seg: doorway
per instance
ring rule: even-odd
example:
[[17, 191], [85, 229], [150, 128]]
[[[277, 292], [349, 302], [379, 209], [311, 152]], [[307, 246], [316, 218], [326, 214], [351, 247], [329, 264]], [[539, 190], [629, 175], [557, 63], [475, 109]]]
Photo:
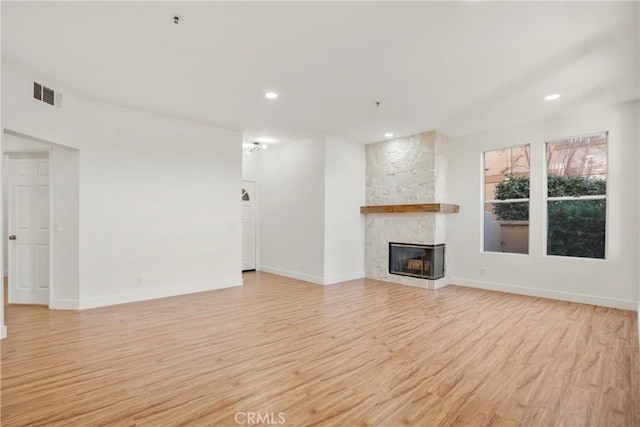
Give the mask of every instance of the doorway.
[[3, 258], [5, 285], [8, 289], [6, 302], [13, 304], [37, 304], [46, 305], [51, 309], [76, 310], [80, 308], [79, 293], [79, 150], [5, 128], [2, 133], [2, 152]]
[[252, 271], [256, 269], [256, 182], [244, 181], [242, 183], [242, 271]]

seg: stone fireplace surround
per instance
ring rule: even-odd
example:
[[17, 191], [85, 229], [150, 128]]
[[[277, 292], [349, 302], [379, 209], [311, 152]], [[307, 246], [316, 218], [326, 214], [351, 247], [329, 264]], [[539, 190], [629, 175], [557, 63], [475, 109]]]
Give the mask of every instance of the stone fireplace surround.
[[[443, 203], [447, 200], [446, 182], [447, 168], [448, 138], [436, 130], [373, 144], [366, 145], [366, 202], [367, 206], [410, 204]], [[389, 242], [398, 242], [418, 244], [447, 244], [447, 213], [395, 213], [368, 213], [365, 217], [365, 277], [424, 288], [436, 289], [447, 284], [446, 273], [444, 278], [433, 280], [390, 274], [388, 269], [389, 251]]]

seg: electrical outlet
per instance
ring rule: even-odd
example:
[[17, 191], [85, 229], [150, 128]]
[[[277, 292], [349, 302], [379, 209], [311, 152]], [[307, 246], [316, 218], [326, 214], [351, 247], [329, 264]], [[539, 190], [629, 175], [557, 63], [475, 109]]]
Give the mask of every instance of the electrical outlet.
[[485, 268], [481, 268], [480, 271], [480, 276], [485, 276]]
[[300, 262], [300, 269], [303, 270], [304, 270], [305, 266], [304, 268], [304, 262]]
[[142, 279], [138, 277], [135, 282], [137, 286], [140, 286], [142, 283]]

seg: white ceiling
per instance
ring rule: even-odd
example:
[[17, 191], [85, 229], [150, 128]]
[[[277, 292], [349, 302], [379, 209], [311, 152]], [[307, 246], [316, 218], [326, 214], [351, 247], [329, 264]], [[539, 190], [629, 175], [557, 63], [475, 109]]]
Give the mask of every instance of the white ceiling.
[[[523, 122], [579, 109], [639, 99], [639, 2], [261, 2], [2, 2], [2, 58], [31, 70], [86, 98], [244, 131], [246, 142], [265, 136], [285, 143], [320, 133], [329, 133], [366, 143], [383, 140], [385, 131], [403, 135], [437, 128], [450, 136]], [[263, 93], [274, 90], [281, 96], [275, 101], [266, 100]], [[545, 94], [560, 92], [560, 100], [544, 102]], [[177, 13], [184, 19], [175, 26], [171, 17]]]

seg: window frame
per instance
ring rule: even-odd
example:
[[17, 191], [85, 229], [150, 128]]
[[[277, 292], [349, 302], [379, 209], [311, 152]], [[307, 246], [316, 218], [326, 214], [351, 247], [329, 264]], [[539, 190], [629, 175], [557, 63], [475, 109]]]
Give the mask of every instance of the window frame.
[[[610, 207], [609, 198], [609, 153], [610, 131], [600, 131], [591, 133], [545, 140], [543, 147], [544, 164], [542, 173], [543, 179], [542, 191], [543, 211], [543, 222], [542, 226], [543, 240], [543, 257], [549, 258], [560, 259], [583, 260], [600, 262], [608, 260], [609, 250], [609, 221], [610, 215], [609, 211]], [[548, 196], [548, 184], [549, 168], [547, 152], [548, 144], [575, 138], [581, 138], [593, 136], [604, 134], [606, 139], [605, 155], [607, 161], [605, 179], [607, 183], [606, 190], [604, 195], [567, 196], [551, 197]], [[574, 256], [552, 255], [548, 254], [548, 224], [549, 202], [558, 201], [577, 201], [580, 200], [605, 200], [605, 237], [604, 258], [595, 258]]]
[[504, 255], [527, 256], [531, 255], [531, 226], [528, 227], [527, 248], [527, 253], [490, 251], [485, 250], [485, 222], [484, 217], [486, 204], [515, 203], [528, 203], [529, 223], [531, 222], [531, 162], [529, 169], [530, 190], [528, 198], [511, 199], [487, 199], [486, 190], [486, 153], [496, 151], [507, 150], [517, 148], [528, 147], [530, 157], [532, 150], [531, 143], [519, 144], [481, 151], [481, 183], [482, 189], [481, 193], [480, 214], [480, 232], [481, 236], [480, 243], [480, 252], [484, 254], [499, 254]]

